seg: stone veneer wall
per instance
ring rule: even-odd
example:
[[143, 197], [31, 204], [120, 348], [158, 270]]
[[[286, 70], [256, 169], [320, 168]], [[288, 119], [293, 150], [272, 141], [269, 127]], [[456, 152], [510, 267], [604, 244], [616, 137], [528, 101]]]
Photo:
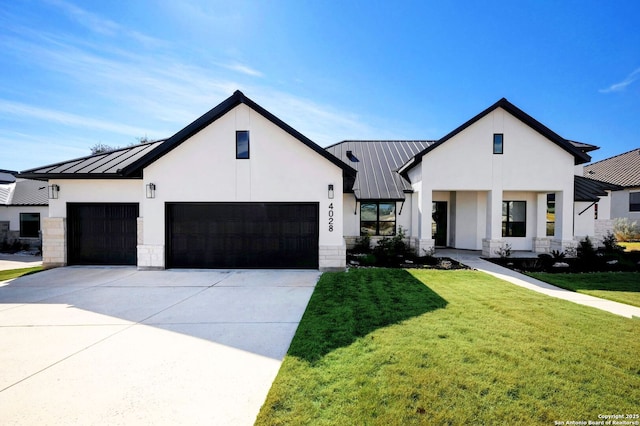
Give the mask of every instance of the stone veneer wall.
[[346, 244], [341, 247], [333, 246], [319, 246], [319, 271], [344, 271], [346, 268]]
[[43, 256], [43, 267], [48, 268], [67, 265], [67, 252], [66, 229], [66, 218], [43, 218], [42, 224], [43, 244], [42, 250]]
[[614, 229], [614, 225], [615, 219], [601, 219], [599, 220], [595, 220], [594, 239], [594, 245], [601, 245], [604, 238], [606, 237], [608, 233], [613, 233]]

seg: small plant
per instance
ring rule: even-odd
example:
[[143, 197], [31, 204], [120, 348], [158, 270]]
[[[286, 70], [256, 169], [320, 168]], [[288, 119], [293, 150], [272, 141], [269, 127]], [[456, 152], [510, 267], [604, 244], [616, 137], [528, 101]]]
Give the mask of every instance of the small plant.
[[562, 260], [566, 257], [566, 253], [564, 251], [556, 250], [552, 250], [551, 253], [553, 260], [558, 261]]
[[384, 263], [395, 262], [398, 258], [403, 258], [411, 254], [410, 247], [405, 242], [405, 233], [403, 228], [400, 226], [395, 236], [389, 237], [385, 237], [378, 241], [377, 245], [374, 247], [373, 252], [380, 261]]
[[369, 253], [371, 250], [371, 243], [370, 236], [368, 235], [364, 235], [362, 236], [361, 236], [357, 239], [353, 248], [353, 251], [357, 253]]
[[511, 245], [507, 243], [507, 244], [501, 246], [500, 248], [496, 249], [494, 253], [498, 255], [501, 258], [509, 258], [512, 254], [512, 247]]
[[609, 231], [605, 237], [604, 237], [602, 242], [604, 247], [604, 251], [609, 254], [620, 253], [624, 251], [624, 247], [619, 245], [616, 238], [614, 234]]
[[430, 258], [434, 256], [435, 252], [435, 246], [434, 248], [433, 246], [428, 249], [424, 249], [423, 247], [422, 252], [424, 253], [424, 257], [428, 257]]

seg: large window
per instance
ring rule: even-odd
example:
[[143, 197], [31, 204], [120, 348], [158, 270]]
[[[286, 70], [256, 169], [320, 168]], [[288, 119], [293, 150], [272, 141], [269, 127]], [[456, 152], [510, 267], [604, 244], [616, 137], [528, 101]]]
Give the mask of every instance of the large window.
[[249, 152], [250, 154], [249, 147], [249, 131], [236, 131], [236, 159], [249, 159]]
[[396, 215], [396, 205], [394, 201], [388, 202], [361, 202], [361, 208], [360, 221], [361, 235], [380, 236], [388, 236], [395, 235]]
[[526, 201], [503, 201], [502, 208], [502, 237], [526, 237]]
[[20, 238], [38, 238], [40, 229], [40, 213], [20, 213]]
[[629, 211], [632, 212], [640, 212], [640, 192], [631, 192], [629, 195]]

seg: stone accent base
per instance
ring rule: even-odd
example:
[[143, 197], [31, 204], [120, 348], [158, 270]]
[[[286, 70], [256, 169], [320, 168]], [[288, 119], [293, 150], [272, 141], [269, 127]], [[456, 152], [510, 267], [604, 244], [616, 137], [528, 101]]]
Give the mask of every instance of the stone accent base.
[[435, 239], [420, 239], [416, 238], [413, 243], [416, 251], [416, 256], [426, 256], [433, 253], [435, 249]]
[[344, 271], [346, 268], [346, 243], [341, 246], [319, 246], [319, 271]]
[[164, 245], [137, 245], [137, 262], [138, 270], [161, 270], [165, 269], [165, 249]]
[[534, 237], [533, 240], [533, 251], [536, 253], [550, 253], [551, 249], [551, 244], [552, 240], [551, 238], [543, 237]]
[[43, 246], [42, 245], [43, 265], [46, 268], [51, 268], [67, 265], [67, 252], [66, 229], [66, 218], [61, 218], [55, 217], [53, 218], [42, 218], [42, 224]]
[[482, 256], [487, 257], [499, 257], [499, 254], [496, 252], [505, 246], [504, 240], [494, 240], [486, 238], [482, 240]]
[[598, 219], [600, 220], [595, 220], [593, 241], [595, 246], [600, 246], [605, 237], [610, 233], [613, 233], [614, 229], [614, 219]]
[[551, 251], [556, 250], [560, 252], [564, 252], [568, 257], [575, 257], [577, 248], [577, 242], [573, 240], [552, 240], [551, 245]]

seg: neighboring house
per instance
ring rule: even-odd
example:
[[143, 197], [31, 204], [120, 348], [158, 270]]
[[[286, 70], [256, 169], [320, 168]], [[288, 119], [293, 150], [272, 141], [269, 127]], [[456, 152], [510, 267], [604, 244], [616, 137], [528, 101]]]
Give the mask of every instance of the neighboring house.
[[605, 188], [575, 176], [590, 159], [588, 152], [598, 147], [564, 139], [503, 98], [438, 141], [345, 141], [323, 149], [236, 90], [233, 95], [170, 138], [25, 171], [23, 177], [48, 180], [53, 195], [48, 218], [44, 220], [44, 265], [89, 264], [131, 264], [143, 269], [179, 268], [295, 268], [344, 269], [347, 244], [353, 244], [360, 235], [371, 235], [373, 240], [396, 234], [401, 226], [414, 250], [421, 255], [441, 246], [482, 251], [488, 257], [508, 243], [516, 250], [547, 252], [553, 249], [565, 250], [576, 245], [575, 224], [588, 235], [593, 229], [596, 201], [608, 197]]
[[584, 167], [584, 177], [595, 179], [619, 186], [618, 190], [613, 192], [611, 198], [610, 215], [612, 219], [619, 218], [628, 218], [631, 220], [640, 220], [640, 148], [635, 149], [613, 157], [589, 164]]
[[5, 170], [0, 170], [0, 246], [11, 246], [16, 242], [34, 249], [41, 247], [41, 221], [48, 216], [48, 207], [47, 186], [46, 182], [16, 178], [17, 172]]

